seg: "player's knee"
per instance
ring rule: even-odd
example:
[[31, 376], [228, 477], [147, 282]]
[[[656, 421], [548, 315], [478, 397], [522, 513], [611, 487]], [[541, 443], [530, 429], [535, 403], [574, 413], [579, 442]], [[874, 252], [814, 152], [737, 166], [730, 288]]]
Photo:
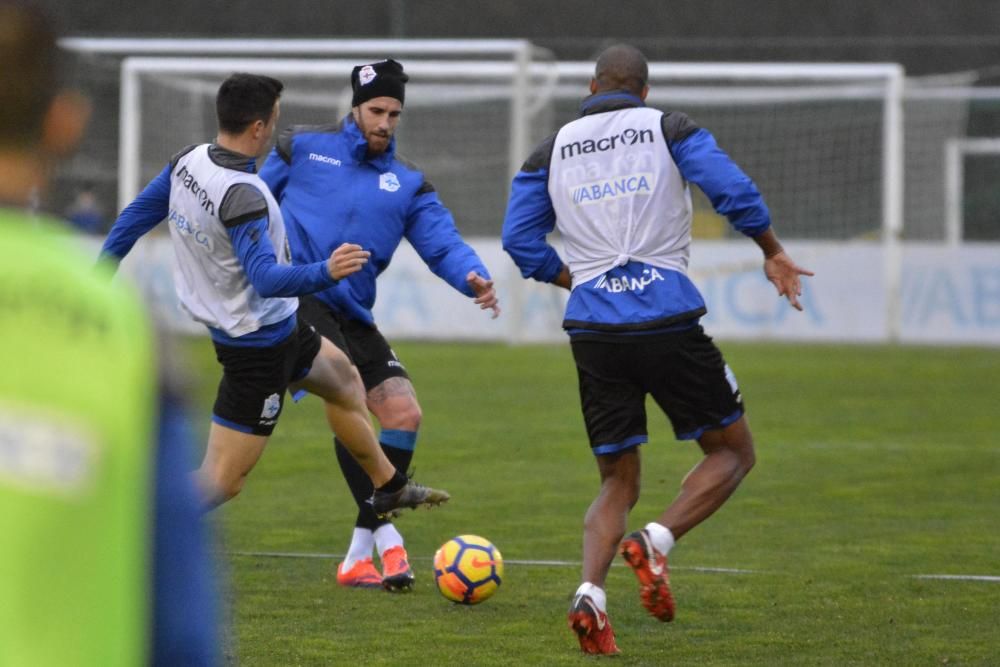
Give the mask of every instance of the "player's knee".
[[741, 419], [718, 434], [720, 437], [709, 444], [710, 449], [705, 449], [706, 453], [715, 449], [726, 453], [732, 469], [732, 476], [740, 480], [749, 473], [756, 463], [756, 458], [753, 437], [744, 419]]
[[752, 446], [729, 450], [730, 454], [731, 477], [738, 483], [747, 476], [756, 463], [755, 454]]
[[742, 452], [741, 459], [741, 463], [743, 470], [743, 474], [744, 476], [749, 473], [751, 469], [755, 466], [756, 460], [756, 456], [752, 445]]
[[219, 496], [219, 502], [224, 503], [230, 501], [238, 495], [242, 489], [243, 484], [232, 484], [234, 485], [229, 485], [220, 489]]
[[380, 418], [380, 423], [385, 428], [389, 428], [414, 432], [418, 431], [421, 425], [422, 419], [422, 410], [416, 400], [412, 398], [404, 403], [397, 405], [390, 415], [384, 421]]
[[220, 487], [221, 492], [225, 501], [235, 498], [243, 489], [247, 478], [243, 475], [232, 478], [224, 479]]
[[752, 438], [748, 432], [735, 450], [739, 472], [741, 478], [748, 474], [754, 466], [756, 462], [755, 450]]
[[640, 478], [626, 475], [617, 475], [606, 478], [603, 483], [604, 489], [601, 491], [620, 504], [627, 507], [630, 511], [638, 501], [640, 493]]
[[625, 495], [630, 511], [637, 503], [640, 496], [640, 484], [638, 479], [637, 479], [626, 487]]
[[236, 497], [241, 491], [245, 484], [246, 476], [230, 476], [223, 473], [217, 473], [208, 480], [207, 489], [208, 501], [211, 505], [216, 506], [224, 503]]
[[418, 430], [422, 421], [422, 411], [418, 403], [414, 400], [412, 400], [404, 416], [406, 422], [405, 429], [414, 431]]

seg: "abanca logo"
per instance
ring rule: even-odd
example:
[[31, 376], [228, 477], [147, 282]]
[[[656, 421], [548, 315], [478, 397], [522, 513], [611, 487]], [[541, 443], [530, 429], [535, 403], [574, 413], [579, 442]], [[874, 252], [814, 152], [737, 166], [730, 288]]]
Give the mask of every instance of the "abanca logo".
[[585, 184], [574, 186], [570, 189], [572, 200], [576, 205], [584, 205], [642, 194], [651, 194], [655, 182], [652, 173], [637, 173]]
[[633, 277], [628, 276], [614, 277], [610, 277], [606, 274], [602, 275], [593, 285], [594, 289], [602, 289], [611, 293], [634, 292], [640, 292], [644, 291], [645, 287], [656, 281], [663, 281], [665, 277], [655, 268], [642, 270], [642, 275]]

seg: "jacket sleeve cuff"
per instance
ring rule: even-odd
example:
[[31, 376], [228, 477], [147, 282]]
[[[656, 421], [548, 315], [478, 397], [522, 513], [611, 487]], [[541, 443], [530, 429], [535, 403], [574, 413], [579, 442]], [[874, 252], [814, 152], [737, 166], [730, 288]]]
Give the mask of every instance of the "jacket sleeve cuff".
[[562, 260], [554, 250], [545, 263], [539, 270], [537, 274], [537, 279], [542, 282], [552, 283], [556, 280], [560, 273], [564, 264]]

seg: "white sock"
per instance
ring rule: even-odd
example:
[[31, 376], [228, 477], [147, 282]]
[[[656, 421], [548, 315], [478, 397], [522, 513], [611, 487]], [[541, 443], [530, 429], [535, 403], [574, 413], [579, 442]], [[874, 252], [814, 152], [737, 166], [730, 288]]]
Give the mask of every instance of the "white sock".
[[343, 565], [343, 570], [348, 571], [354, 566], [356, 562], [367, 558], [371, 558], [374, 542], [373, 534], [371, 530], [363, 528], [355, 527], [353, 531], [351, 543]]
[[403, 546], [404, 543], [401, 535], [392, 523], [388, 523], [381, 526], [374, 531], [374, 542], [379, 554], [383, 554], [388, 550], [397, 546]]
[[575, 596], [585, 595], [591, 598], [599, 611], [606, 613], [606, 594], [604, 590], [589, 582], [583, 582], [577, 590]]
[[644, 527], [649, 535], [654, 548], [660, 553], [666, 556], [673, 547], [675, 543], [675, 539], [670, 529], [658, 523], [650, 522]]

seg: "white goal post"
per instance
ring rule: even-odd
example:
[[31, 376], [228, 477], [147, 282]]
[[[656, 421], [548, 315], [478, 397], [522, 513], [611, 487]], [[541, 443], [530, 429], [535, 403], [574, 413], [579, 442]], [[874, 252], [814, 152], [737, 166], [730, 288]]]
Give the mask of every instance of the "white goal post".
[[945, 145], [944, 163], [946, 212], [945, 235], [946, 242], [952, 247], [956, 247], [963, 241], [964, 231], [963, 209], [964, 205], [965, 173], [964, 158], [970, 155], [980, 156], [989, 155], [1000, 157], [1000, 137], [978, 137], [976, 138], [959, 138], [948, 140]]

